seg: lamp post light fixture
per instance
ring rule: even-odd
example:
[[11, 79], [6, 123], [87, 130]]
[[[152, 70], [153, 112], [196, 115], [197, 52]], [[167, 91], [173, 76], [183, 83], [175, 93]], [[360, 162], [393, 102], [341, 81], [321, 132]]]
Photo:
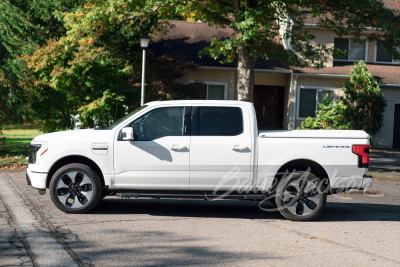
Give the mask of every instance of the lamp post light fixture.
[[145, 37], [144, 37], [140, 39], [140, 45], [143, 51], [142, 62], [142, 73], [141, 92], [141, 106], [145, 105], [144, 104], [145, 85], [145, 70], [146, 54], [146, 50], [148, 47], [150, 40], [149, 38]]

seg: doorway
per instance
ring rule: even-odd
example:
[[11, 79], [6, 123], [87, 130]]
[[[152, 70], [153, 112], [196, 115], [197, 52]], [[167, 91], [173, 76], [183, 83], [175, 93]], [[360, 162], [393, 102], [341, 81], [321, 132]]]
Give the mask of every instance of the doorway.
[[394, 123], [393, 141], [393, 148], [400, 148], [400, 104], [396, 104], [395, 106]]
[[274, 86], [269, 86], [255, 85], [254, 90], [254, 104], [256, 112], [258, 127], [259, 130], [279, 130], [283, 129], [284, 93], [284, 87]]

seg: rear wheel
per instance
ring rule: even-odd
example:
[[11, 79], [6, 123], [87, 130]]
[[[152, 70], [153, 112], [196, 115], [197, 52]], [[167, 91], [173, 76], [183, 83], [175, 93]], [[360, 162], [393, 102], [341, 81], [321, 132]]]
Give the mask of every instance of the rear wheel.
[[317, 178], [314, 174], [307, 172], [295, 172], [280, 181], [276, 193], [275, 200], [281, 214], [287, 219], [297, 221], [308, 221], [313, 220], [320, 215], [326, 203], [326, 193], [321, 179]]
[[86, 165], [74, 163], [76, 164], [69, 164], [59, 169], [54, 175], [50, 183], [50, 195], [53, 202], [57, 208], [67, 213], [85, 213], [93, 209], [97, 205], [100, 200], [102, 195], [101, 182], [96, 172]]

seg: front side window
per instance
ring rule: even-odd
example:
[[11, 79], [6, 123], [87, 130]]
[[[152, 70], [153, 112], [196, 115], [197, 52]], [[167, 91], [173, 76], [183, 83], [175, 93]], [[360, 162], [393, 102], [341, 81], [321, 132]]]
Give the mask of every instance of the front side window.
[[198, 107], [198, 134], [201, 136], [232, 136], [241, 134], [243, 131], [243, 117], [242, 113], [241, 108], [237, 107]]
[[336, 60], [345, 60], [354, 61], [365, 60], [366, 44], [364, 41], [360, 43], [349, 39], [350, 38], [335, 38], [334, 41], [334, 48], [337, 49], [344, 51], [348, 51], [346, 55], [335, 55], [334, 58]]
[[184, 107], [167, 107], [165, 108], [161, 108], [155, 109], [149, 112], [132, 122], [131, 125], [133, 127], [135, 136], [135, 140], [140, 141], [149, 141], [168, 136], [182, 136], [184, 127]]
[[335, 91], [333, 90], [320, 89], [306, 88], [301, 88], [300, 91], [299, 118], [316, 117], [316, 110], [319, 110], [318, 103], [322, 103], [323, 100], [326, 95], [330, 100], [334, 100], [335, 95]]

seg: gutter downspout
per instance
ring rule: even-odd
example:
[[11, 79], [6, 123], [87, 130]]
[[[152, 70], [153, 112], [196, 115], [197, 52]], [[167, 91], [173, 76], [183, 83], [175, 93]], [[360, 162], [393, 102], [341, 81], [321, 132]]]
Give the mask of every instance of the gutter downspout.
[[294, 89], [293, 92], [294, 90], [294, 95], [293, 112], [293, 121], [292, 119], [293, 124], [291, 128], [291, 130], [295, 130], [296, 115], [297, 107], [296, 105], [297, 101], [297, 84], [298, 76], [297, 74], [293, 76], [295, 77], [294, 80], [294, 86], [293, 84]]

